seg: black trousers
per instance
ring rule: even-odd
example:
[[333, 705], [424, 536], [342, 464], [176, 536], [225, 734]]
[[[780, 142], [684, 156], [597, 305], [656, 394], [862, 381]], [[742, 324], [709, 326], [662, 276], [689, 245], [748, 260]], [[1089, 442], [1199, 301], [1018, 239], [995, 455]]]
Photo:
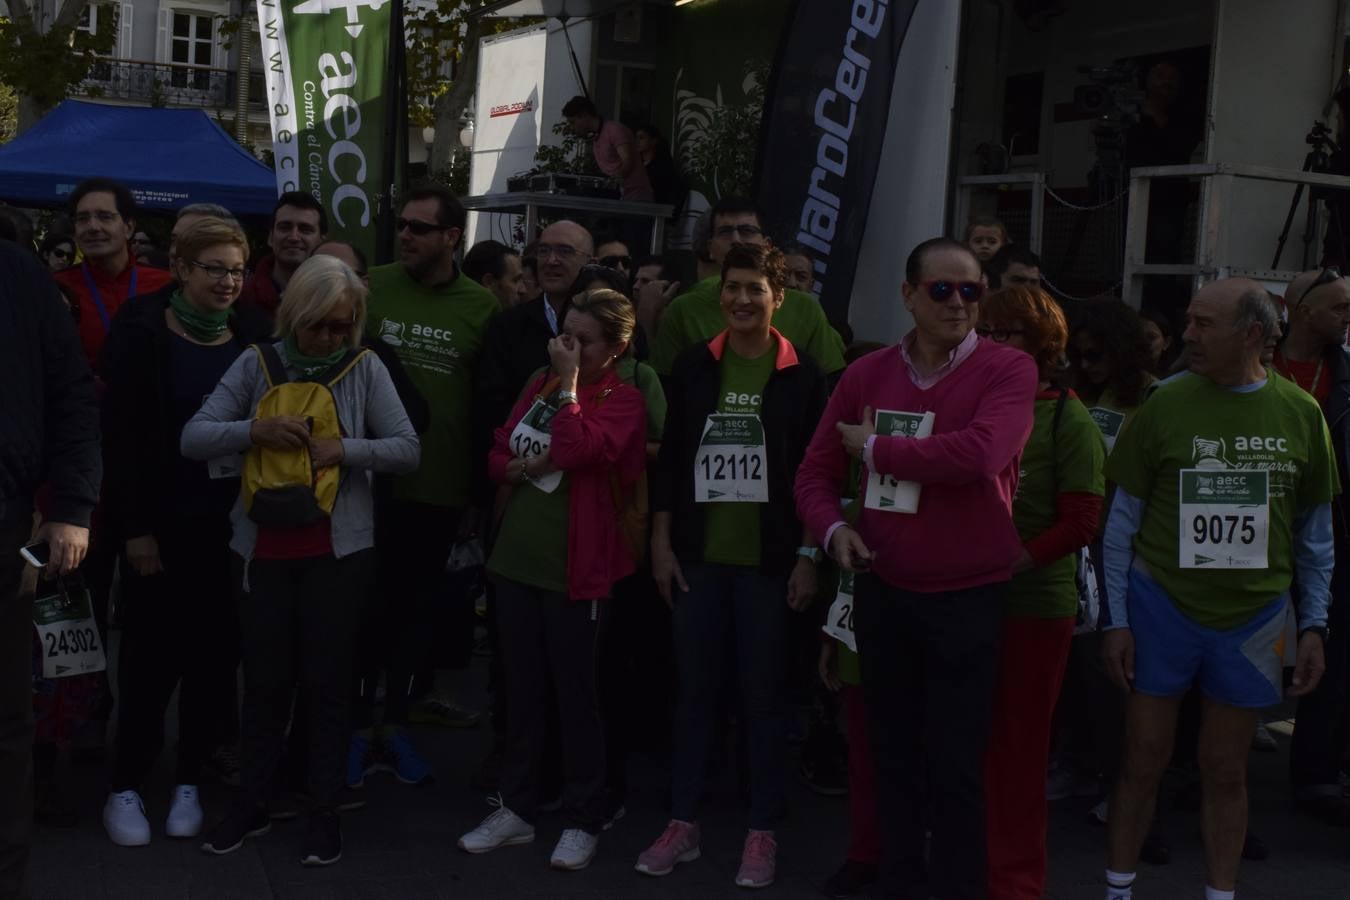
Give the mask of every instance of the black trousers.
[[602, 829], [605, 816], [605, 740], [596, 686], [602, 624], [608, 601], [574, 601], [561, 594], [530, 587], [505, 579], [498, 579], [496, 595], [498, 622], [509, 702], [508, 741], [499, 784], [504, 805], [527, 822], [534, 823], [540, 795], [549, 704], [550, 676], [559, 714], [564, 775], [563, 806], [568, 825], [596, 834]]
[[1326, 670], [1316, 690], [1299, 700], [1290, 758], [1291, 780], [1294, 789], [1328, 786], [1339, 792], [1339, 774], [1345, 743], [1348, 708], [1350, 704], [1350, 595], [1349, 574], [1339, 565], [1333, 576], [1331, 593], [1333, 600], [1329, 613], [1328, 636], [1324, 647]]
[[[982, 765], [990, 728], [1003, 606], [1002, 583], [943, 593], [915, 593], [890, 586], [874, 576], [859, 576], [855, 583], [855, 626], [874, 758], [883, 849], [882, 884], [888, 897], [948, 900], [981, 900], [986, 897], [986, 830]], [[925, 830], [932, 830], [928, 863], [924, 859]]]
[[[434, 605], [438, 602], [438, 591], [444, 580], [445, 568], [462, 513], [458, 509], [392, 500], [382, 505], [378, 530], [379, 595], [368, 605], [360, 633], [359, 662], [360, 671], [353, 717], [353, 726], [364, 729], [374, 724], [374, 695], [381, 670], [385, 674], [386, 692], [383, 716], [386, 724], [400, 725], [406, 723], [414, 674], [423, 667], [433, 646]], [[447, 638], [443, 634], [436, 639], [463, 639], [463, 634]]]
[[32, 596], [18, 596], [23, 563], [17, 552], [26, 542], [31, 530], [31, 518], [22, 515], [18, 520], [0, 525], [0, 898], [6, 899], [21, 896], [32, 836], [33, 816], [33, 781], [32, 758], [33, 731], [32, 698]]
[[298, 695], [304, 718], [293, 726], [305, 731], [307, 786], [312, 805], [318, 810], [334, 808], [344, 781], [351, 722], [351, 684], [359, 604], [364, 593], [370, 589], [374, 568], [374, 551], [366, 550], [336, 560], [332, 555], [299, 560], [252, 560], [247, 569], [250, 590], [239, 599], [245, 685], [243, 708], [243, 798], [251, 804], [264, 805], [271, 799], [293, 701]]
[[122, 627], [118, 672], [117, 762], [113, 782], [114, 791], [139, 790], [163, 748], [165, 711], [175, 688], [181, 683], [178, 708], [179, 735], [175, 781], [179, 784], [197, 784], [202, 766], [222, 736], [235, 730], [230, 724], [236, 717], [236, 674], [239, 663], [239, 640], [235, 593], [231, 579], [230, 527], [226, 519], [179, 521], [157, 533], [164, 572], [144, 578], [128, 568], [123, 574]]

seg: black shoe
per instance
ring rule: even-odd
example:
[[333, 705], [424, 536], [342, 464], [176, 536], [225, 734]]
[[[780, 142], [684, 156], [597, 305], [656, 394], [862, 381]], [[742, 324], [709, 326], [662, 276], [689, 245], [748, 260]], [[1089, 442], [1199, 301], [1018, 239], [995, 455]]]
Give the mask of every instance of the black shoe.
[[232, 746], [220, 746], [214, 750], [204, 764], [202, 770], [202, 777], [207, 780], [216, 782], [231, 787], [239, 787], [241, 782], [241, 762], [237, 749]]
[[823, 891], [828, 897], [841, 898], [861, 895], [865, 889], [874, 883], [878, 876], [878, 866], [849, 860], [823, 883]]
[[832, 763], [803, 757], [799, 771], [802, 778], [812, 791], [825, 796], [842, 796], [848, 793], [848, 779], [846, 769]]
[[1140, 856], [1141, 860], [1152, 865], [1168, 865], [1171, 861], [1171, 852], [1170, 843], [1156, 828], [1150, 830], [1141, 848]]
[[1242, 853], [1242, 859], [1250, 861], [1263, 861], [1268, 859], [1270, 854], [1269, 848], [1261, 838], [1248, 831], [1245, 838]]
[[1300, 811], [1319, 819], [1325, 823], [1340, 827], [1350, 827], [1350, 800], [1339, 793], [1339, 786], [1336, 786], [1336, 793], [1315, 793], [1311, 791], [1301, 791], [1295, 794], [1295, 807]]
[[227, 854], [239, 849], [247, 839], [262, 836], [271, 830], [271, 822], [267, 810], [260, 806], [239, 805], [232, 808], [226, 816], [211, 832], [209, 838], [200, 846], [204, 853], [219, 855]]
[[340, 825], [338, 815], [334, 811], [326, 810], [313, 813], [309, 816], [307, 829], [301, 861], [303, 866], [328, 866], [337, 862], [341, 859], [342, 843]]
[[297, 791], [277, 791], [269, 805], [269, 819], [274, 822], [289, 821], [298, 818], [305, 799], [304, 795]]

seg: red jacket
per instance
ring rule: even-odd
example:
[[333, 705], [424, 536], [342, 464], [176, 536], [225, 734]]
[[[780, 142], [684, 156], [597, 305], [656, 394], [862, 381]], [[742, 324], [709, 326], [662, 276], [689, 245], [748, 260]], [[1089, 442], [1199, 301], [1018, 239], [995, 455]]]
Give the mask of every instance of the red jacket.
[[[574, 600], [589, 600], [609, 597], [613, 583], [634, 572], [635, 566], [620, 532], [610, 473], [617, 474], [625, 491], [636, 482], [646, 464], [646, 411], [642, 393], [609, 370], [597, 383], [578, 386], [579, 404], [568, 404], [552, 419], [550, 457], [553, 464], [570, 475], [567, 574], [569, 597]], [[498, 484], [506, 483], [506, 466], [514, 458], [509, 448], [509, 438], [550, 375], [547, 371], [532, 382], [515, 405], [506, 424], [496, 430], [489, 458], [489, 476]]]
[[272, 276], [275, 261], [273, 256], [269, 255], [260, 260], [243, 284], [238, 302], [246, 305], [251, 304], [270, 319], [274, 318], [281, 299], [281, 295]]
[[[163, 270], [135, 264], [134, 259], [115, 277], [108, 276], [103, 270], [86, 262], [69, 268], [53, 276], [75, 306], [78, 333], [91, 368], [97, 373], [98, 356], [116, 313], [127, 300], [155, 292], [172, 281], [171, 273]], [[106, 314], [106, 321], [89, 287], [91, 281]], [[130, 290], [134, 274], [135, 290]]]

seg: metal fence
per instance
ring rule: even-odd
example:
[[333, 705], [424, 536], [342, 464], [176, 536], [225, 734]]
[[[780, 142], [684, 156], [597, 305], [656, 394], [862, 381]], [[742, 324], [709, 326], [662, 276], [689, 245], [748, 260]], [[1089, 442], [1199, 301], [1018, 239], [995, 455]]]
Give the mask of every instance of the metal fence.
[[[225, 109], [234, 108], [239, 73], [229, 70], [181, 64], [157, 63], [129, 60], [101, 60], [95, 63], [76, 93], [87, 97], [134, 101], [155, 106], [186, 106]], [[248, 77], [248, 104], [261, 109], [266, 100], [265, 81], [263, 73], [249, 72]]]

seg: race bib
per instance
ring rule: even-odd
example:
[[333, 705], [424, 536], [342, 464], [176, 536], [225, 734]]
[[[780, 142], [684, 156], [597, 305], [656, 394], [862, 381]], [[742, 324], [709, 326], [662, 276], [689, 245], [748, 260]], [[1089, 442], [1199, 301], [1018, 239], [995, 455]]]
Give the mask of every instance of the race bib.
[[1182, 469], [1179, 473], [1179, 566], [1184, 569], [1264, 569], [1268, 567], [1269, 501], [1269, 474], [1262, 470], [1228, 469]]
[[[510, 449], [515, 457], [525, 459], [541, 456], [551, 447], [551, 421], [558, 411], [542, 399], [536, 398], [533, 404], [515, 428], [509, 441]], [[560, 470], [534, 480], [533, 485], [546, 493], [553, 493], [560, 486], [563, 474]]]
[[695, 460], [694, 486], [696, 502], [731, 502], [768, 503], [767, 458], [763, 426], [758, 416], [753, 414], [714, 414], [708, 416]]
[[67, 589], [59, 586], [52, 586], [48, 595], [35, 598], [33, 617], [41, 648], [43, 678], [65, 677], [103, 671], [106, 667], [106, 660], [93, 617], [88, 592], [84, 587]]
[[1101, 407], [1093, 407], [1087, 410], [1102, 433], [1108, 454], [1112, 451], [1125, 421], [1125, 414], [1109, 409]]
[[839, 585], [835, 599], [828, 613], [826, 621], [822, 628], [824, 633], [842, 642], [853, 652], [857, 653], [856, 640], [854, 630], [854, 598], [853, 594], [854, 572], [839, 571]]
[[[920, 486], [917, 482], [898, 480], [892, 476], [870, 472], [867, 483], [864, 506], [869, 509], [900, 513], [916, 513], [919, 502]], [[934, 421], [934, 412], [913, 413], [883, 410], [877, 410], [875, 427], [877, 436], [902, 436], [912, 438], [925, 438], [931, 435]]]

